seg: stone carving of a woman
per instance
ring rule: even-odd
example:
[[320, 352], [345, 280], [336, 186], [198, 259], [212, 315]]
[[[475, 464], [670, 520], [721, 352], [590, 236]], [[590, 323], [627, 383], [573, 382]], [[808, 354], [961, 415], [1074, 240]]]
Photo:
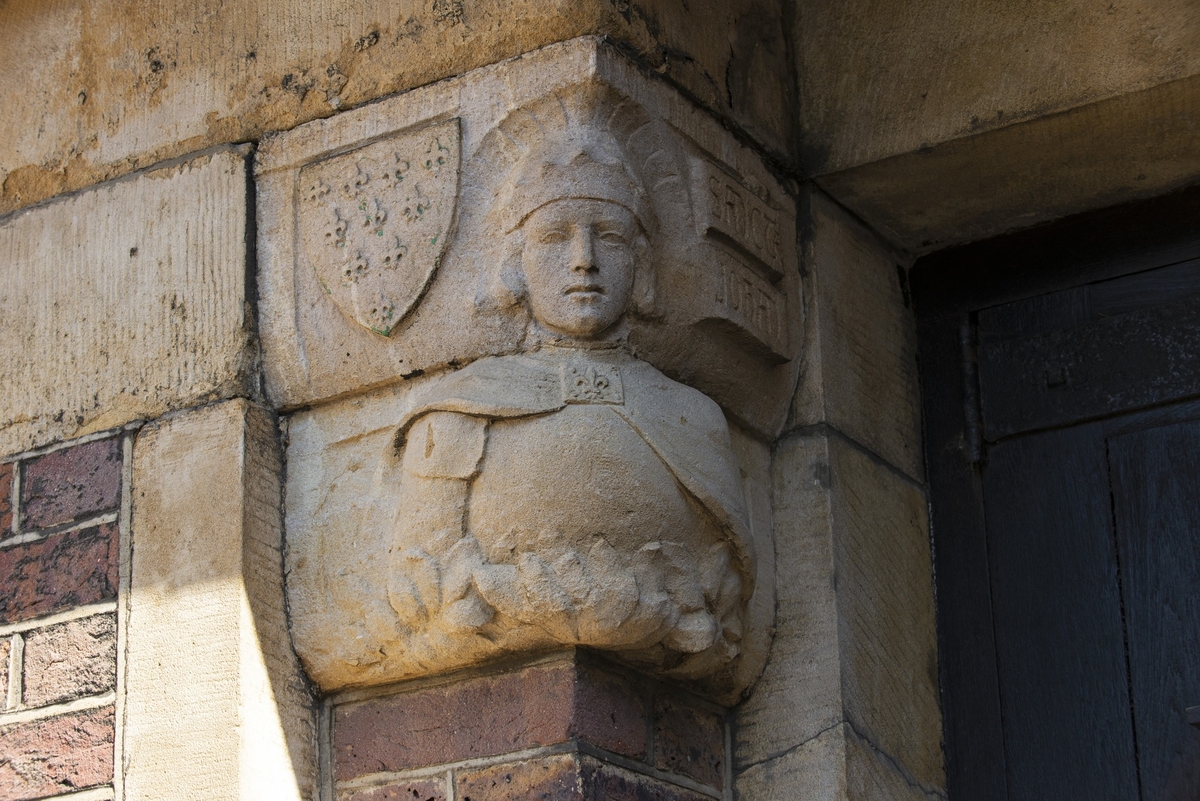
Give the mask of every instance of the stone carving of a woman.
[[396, 469], [400, 496], [392, 526], [388, 597], [403, 629], [410, 658], [433, 667], [504, 652], [577, 644], [620, 652], [623, 658], [682, 678], [700, 678], [721, 671], [738, 655], [746, 602], [753, 588], [754, 560], [741, 481], [723, 412], [708, 396], [666, 377], [627, 346], [628, 314], [653, 295], [653, 205], [613, 134], [594, 125], [543, 140], [524, 154], [507, 176], [486, 224], [490, 235], [503, 238], [510, 254], [502, 283], [513, 302], [526, 304], [531, 322], [524, 354], [481, 359], [426, 383], [398, 424]]

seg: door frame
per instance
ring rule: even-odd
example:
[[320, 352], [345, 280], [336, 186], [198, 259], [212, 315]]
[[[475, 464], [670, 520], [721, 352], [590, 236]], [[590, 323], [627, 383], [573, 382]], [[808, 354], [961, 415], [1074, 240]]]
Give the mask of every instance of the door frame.
[[1073, 216], [1043, 226], [932, 254], [916, 261], [908, 276], [917, 320], [919, 369], [923, 409], [923, 434], [929, 495], [936, 599], [940, 681], [949, 801], [1008, 801], [1008, 797], [982, 491], [983, 445], [974, 334], [977, 311], [985, 308], [1200, 257], [1200, 185], [1156, 198]]

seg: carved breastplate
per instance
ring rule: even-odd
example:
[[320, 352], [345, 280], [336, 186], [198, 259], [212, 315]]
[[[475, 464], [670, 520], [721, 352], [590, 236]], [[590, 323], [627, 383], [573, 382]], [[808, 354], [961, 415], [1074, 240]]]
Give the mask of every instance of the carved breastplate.
[[508, 561], [520, 543], [569, 544], [585, 551], [601, 536], [619, 550], [630, 552], [656, 541], [671, 541], [700, 546], [718, 541], [721, 535], [704, 511], [686, 493], [669, 470], [638, 433], [603, 401], [570, 404], [558, 412], [538, 417], [496, 421], [490, 425], [483, 464], [470, 493], [468, 530], [475, 536], [493, 561]]

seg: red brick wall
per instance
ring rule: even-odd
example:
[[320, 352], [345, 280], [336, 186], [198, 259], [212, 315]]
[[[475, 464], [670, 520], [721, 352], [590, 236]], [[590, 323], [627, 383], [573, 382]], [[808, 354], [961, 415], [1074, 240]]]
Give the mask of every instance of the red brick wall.
[[403, 686], [373, 697], [344, 696], [333, 701], [331, 737], [335, 791], [338, 801], [439, 801], [452, 797], [460, 801], [505, 801], [523, 799], [550, 801], [700, 801], [726, 798], [726, 712], [683, 691], [644, 679], [626, 670], [580, 655], [434, 684]]
[[85, 789], [111, 787], [113, 781], [117, 663], [118, 520], [122, 489], [123, 442], [117, 435], [84, 443], [21, 456], [0, 464], [0, 640], [0, 799], [6, 801], [51, 798]]

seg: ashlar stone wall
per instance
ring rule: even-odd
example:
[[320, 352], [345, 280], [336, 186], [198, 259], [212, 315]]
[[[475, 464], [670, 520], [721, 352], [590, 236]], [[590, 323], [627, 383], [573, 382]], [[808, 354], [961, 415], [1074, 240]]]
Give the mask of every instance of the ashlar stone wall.
[[[968, 2], [946, 16], [920, 3], [593, 3], [195, 4], [53, 6], [13, 0], [0, 7], [0, 66], [10, 110], [0, 124], [0, 452], [0, 622], [2, 795], [15, 798], [220, 799], [556, 798], [895, 799], [944, 798], [929, 546], [912, 323], [904, 276], [913, 254], [1195, 180], [1195, 4], [1130, 4], [1101, 11], [1076, 3], [1006, 9]], [[705, 485], [732, 488], [715, 538], [755, 546], [743, 640], [726, 625], [735, 671], [682, 671], [660, 652], [636, 665], [588, 649], [619, 640], [619, 631], [579, 644], [569, 624], [536, 646], [345, 682], [349, 670], [317, 670], [316, 650], [398, 643], [390, 595], [309, 593], [360, 548], [363, 576], [388, 559], [376, 532], [351, 524], [406, 446], [433, 458], [433, 426], [409, 436], [398, 421], [434, 393], [445, 377], [495, 357], [508, 378], [528, 348], [515, 318], [520, 285], [475, 291], [516, 222], [488, 237], [485, 204], [515, 195], [498, 167], [540, 97], [582, 83], [625, 98], [616, 122], [641, 121], [686, 169], [652, 193], [696, 192], [695, 215], [664, 216], [671, 254], [656, 310], [643, 292], [629, 328], [629, 361], [576, 373], [566, 392], [544, 364], [530, 371], [555, 400], [539, 414], [624, 401], [612, 379], [649, 365], [683, 398], [708, 397], [707, 433], [715, 433], [728, 474]], [[356, 305], [353, 287], [311, 263], [324, 249], [320, 179], [419, 132], [454, 130], [456, 210], [434, 221], [417, 284], [394, 306]], [[776, 249], [737, 223], [755, 214], [781, 235]], [[624, 199], [641, 224], [642, 203], [610, 182], [601, 202]], [[462, 483], [483, 474], [479, 460], [441, 477]], [[489, 425], [530, 407], [491, 408]], [[371, 232], [396, 231], [372, 208]], [[438, 413], [481, 412], [477, 400]], [[647, 448], [673, 438], [638, 433]], [[697, 478], [675, 458], [675, 479]]]

